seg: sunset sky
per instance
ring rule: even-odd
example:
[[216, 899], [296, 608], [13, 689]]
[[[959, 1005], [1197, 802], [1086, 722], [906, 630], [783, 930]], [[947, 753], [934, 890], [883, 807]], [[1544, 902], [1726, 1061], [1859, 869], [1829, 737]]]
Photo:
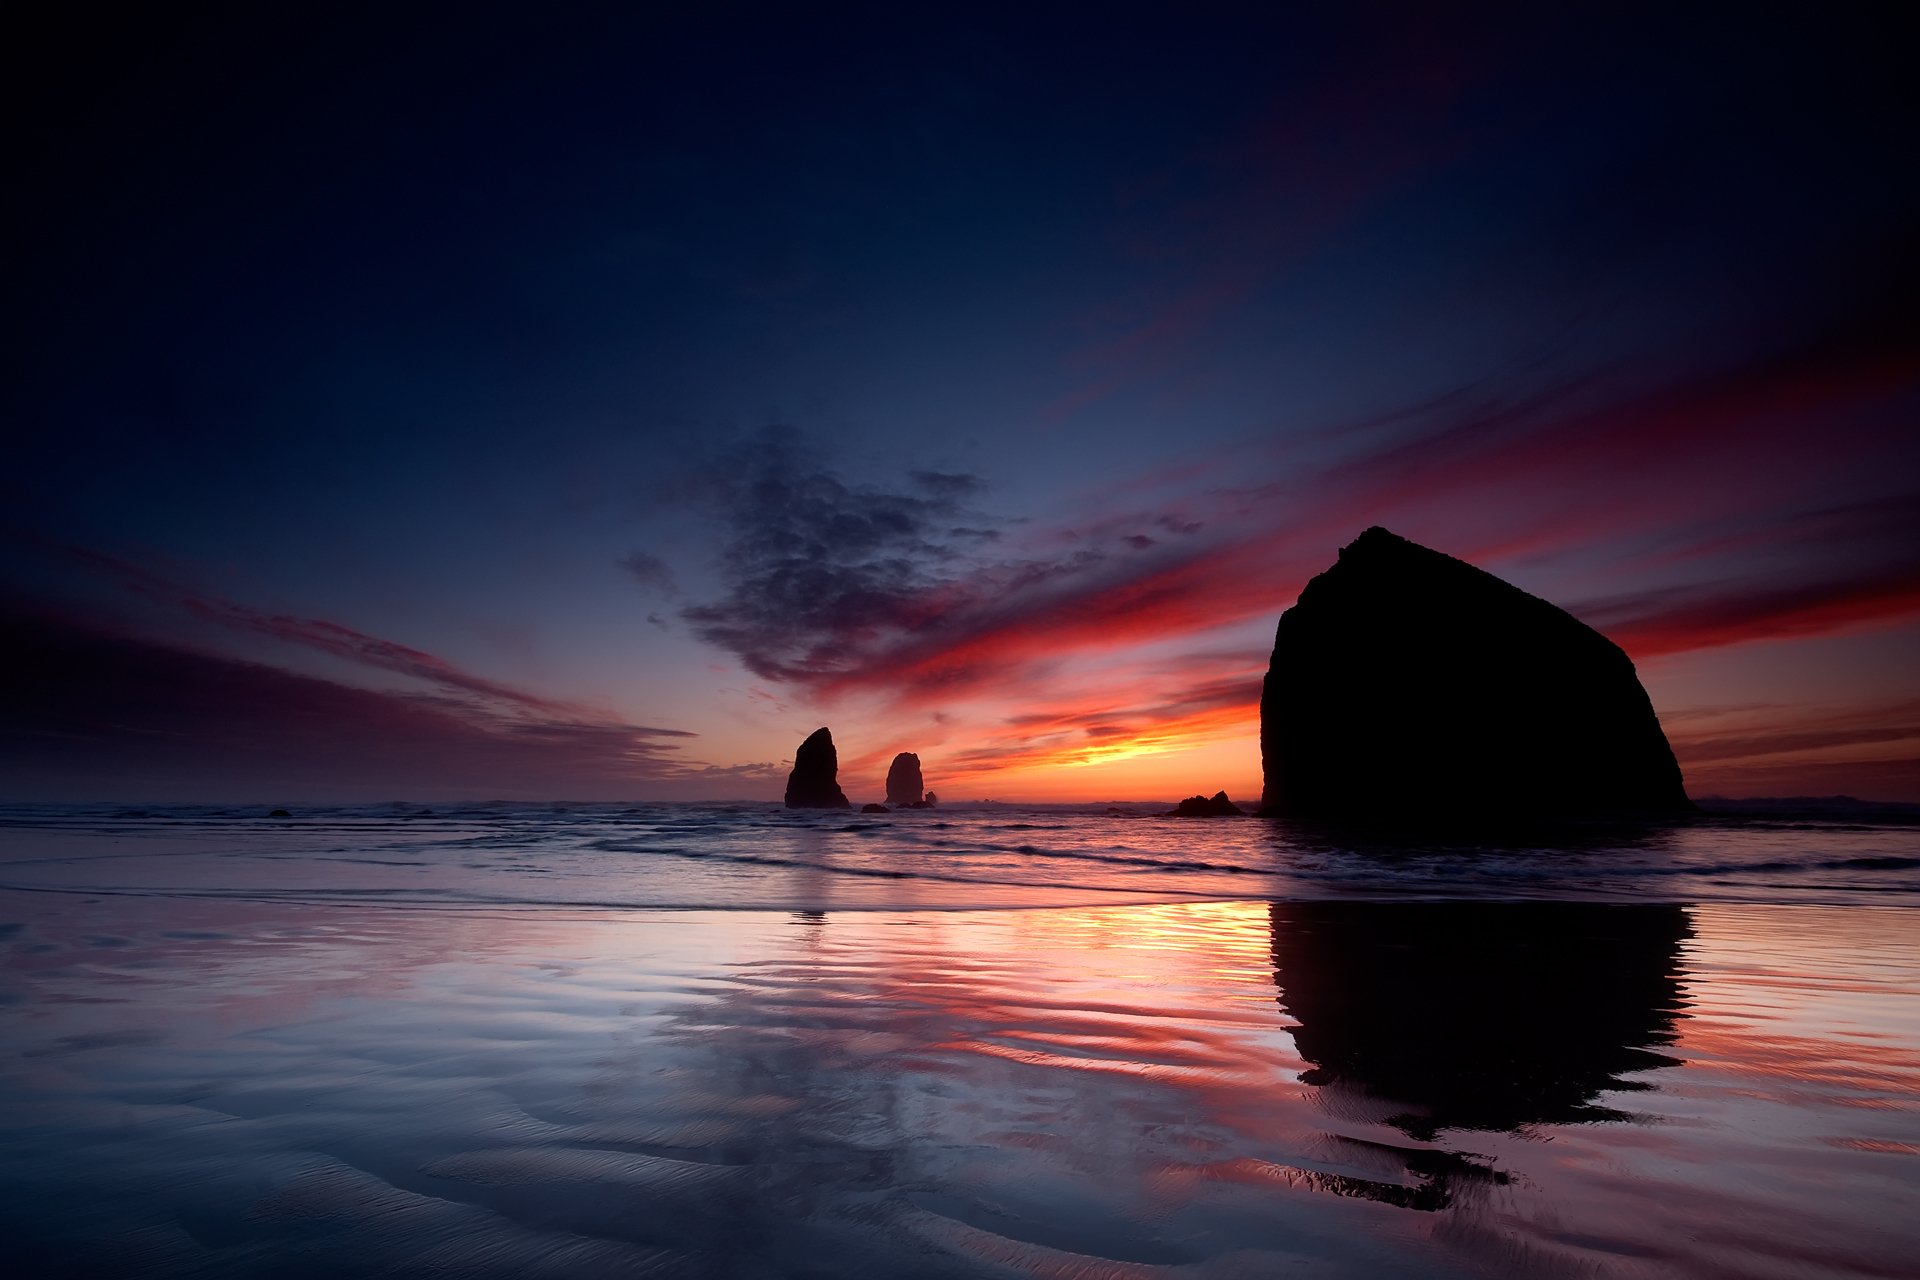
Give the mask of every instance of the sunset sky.
[[777, 799], [796, 744], [829, 724], [853, 802], [878, 799], [891, 755], [912, 749], [943, 798], [1088, 800], [1258, 793], [1257, 696], [1278, 615], [1343, 544], [1374, 523], [1488, 569], [1598, 626], [1633, 655], [1696, 796], [1829, 795], [1920, 801], [1920, 175], [1908, 45], [1859, 6], [1729, 22], [1657, 8], [1518, 6], [1477, 25], [1397, 6], [724, 6], [254, 8], [196, 19], [167, 8], [22, 32], [8, 56], [12, 329], [6, 378], [0, 800]]

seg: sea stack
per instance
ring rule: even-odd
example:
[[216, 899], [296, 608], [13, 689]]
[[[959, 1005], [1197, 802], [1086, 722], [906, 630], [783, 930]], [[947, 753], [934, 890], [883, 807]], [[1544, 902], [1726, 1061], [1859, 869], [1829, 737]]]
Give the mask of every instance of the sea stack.
[[1475, 567], [1374, 526], [1340, 551], [1337, 564], [1312, 579], [1280, 621], [1261, 700], [1262, 814], [1292, 817], [1389, 820], [1543, 818], [1619, 813], [1669, 813], [1690, 810], [1679, 767], [1630, 660], [1619, 647], [1565, 611]]
[[790, 808], [850, 809], [851, 804], [837, 783], [837, 753], [828, 728], [822, 727], [808, 737], [796, 751], [785, 794], [785, 806]]
[[885, 783], [886, 803], [899, 806], [918, 805], [923, 801], [924, 784], [919, 757], [914, 753], [903, 752], [897, 755], [891, 763]]
[[1164, 816], [1194, 817], [1240, 816], [1245, 812], [1231, 800], [1223, 789], [1210, 798], [1198, 795], [1180, 801], [1175, 809]]

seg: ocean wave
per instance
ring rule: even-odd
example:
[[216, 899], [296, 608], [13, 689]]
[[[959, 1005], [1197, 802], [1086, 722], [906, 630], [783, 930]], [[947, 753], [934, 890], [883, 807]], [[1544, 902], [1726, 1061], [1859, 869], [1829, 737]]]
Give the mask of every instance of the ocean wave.
[[1420, 896], [1839, 902], [1870, 894], [1891, 903], [1920, 902], [1920, 831], [1903, 824], [1736, 814], [1630, 828], [1598, 827], [1506, 841], [1360, 836], [1255, 819], [1183, 820], [1090, 808], [1015, 810], [1010, 806], [864, 818], [742, 805], [535, 805], [503, 803], [419, 808], [378, 805], [304, 809], [290, 818], [228, 806], [15, 806], [0, 810], [0, 887], [19, 892], [161, 893], [311, 902], [346, 901], [529, 908], [730, 907], [794, 910], [997, 907], [1210, 899]]

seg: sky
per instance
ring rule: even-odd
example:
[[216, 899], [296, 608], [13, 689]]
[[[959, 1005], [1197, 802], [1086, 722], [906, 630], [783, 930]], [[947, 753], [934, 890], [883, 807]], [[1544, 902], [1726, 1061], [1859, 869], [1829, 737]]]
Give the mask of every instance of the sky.
[[1910, 78], [1888, 6], [1715, 15], [1705, 7], [1517, 6], [1474, 19], [1398, 5], [422, 6], [104, 9], [45, 16], [9, 43], [7, 467], [0, 474], [0, 800], [133, 802], [776, 799], [801, 739], [831, 725], [852, 800], [878, 800], [892, 755], [913, 750], [942, 798], [1071, 801], [1259, 794], [1258, 695], [1279, 613], [1362, 529], [1376, 524], [1492, 571], [1597, 626], [1632, 655], [1697, 797], [1837, 795], [1920, 802], [1920, 195]]

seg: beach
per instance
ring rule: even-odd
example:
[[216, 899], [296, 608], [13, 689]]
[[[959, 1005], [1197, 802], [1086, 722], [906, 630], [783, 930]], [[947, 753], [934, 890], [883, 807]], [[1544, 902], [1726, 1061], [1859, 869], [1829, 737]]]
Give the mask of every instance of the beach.
[[1509, 849], [1503, 859], [1319, 847], [1255, 820], [1187, 823], [1130, 813], [960, 811], [857, 820], [745, 808], [346, 810], [279, 821], [225, 811], [14, 811], [3, 831], [4, 1033], [0, 1033], [0, 1210], [21, 1275], [1261, 1276], [1880, 1277], [1903, 1274], [1920, 1250], [1920, 948], [1912, 828], [1868, 822], [1746, 821], [1573, 850]]

